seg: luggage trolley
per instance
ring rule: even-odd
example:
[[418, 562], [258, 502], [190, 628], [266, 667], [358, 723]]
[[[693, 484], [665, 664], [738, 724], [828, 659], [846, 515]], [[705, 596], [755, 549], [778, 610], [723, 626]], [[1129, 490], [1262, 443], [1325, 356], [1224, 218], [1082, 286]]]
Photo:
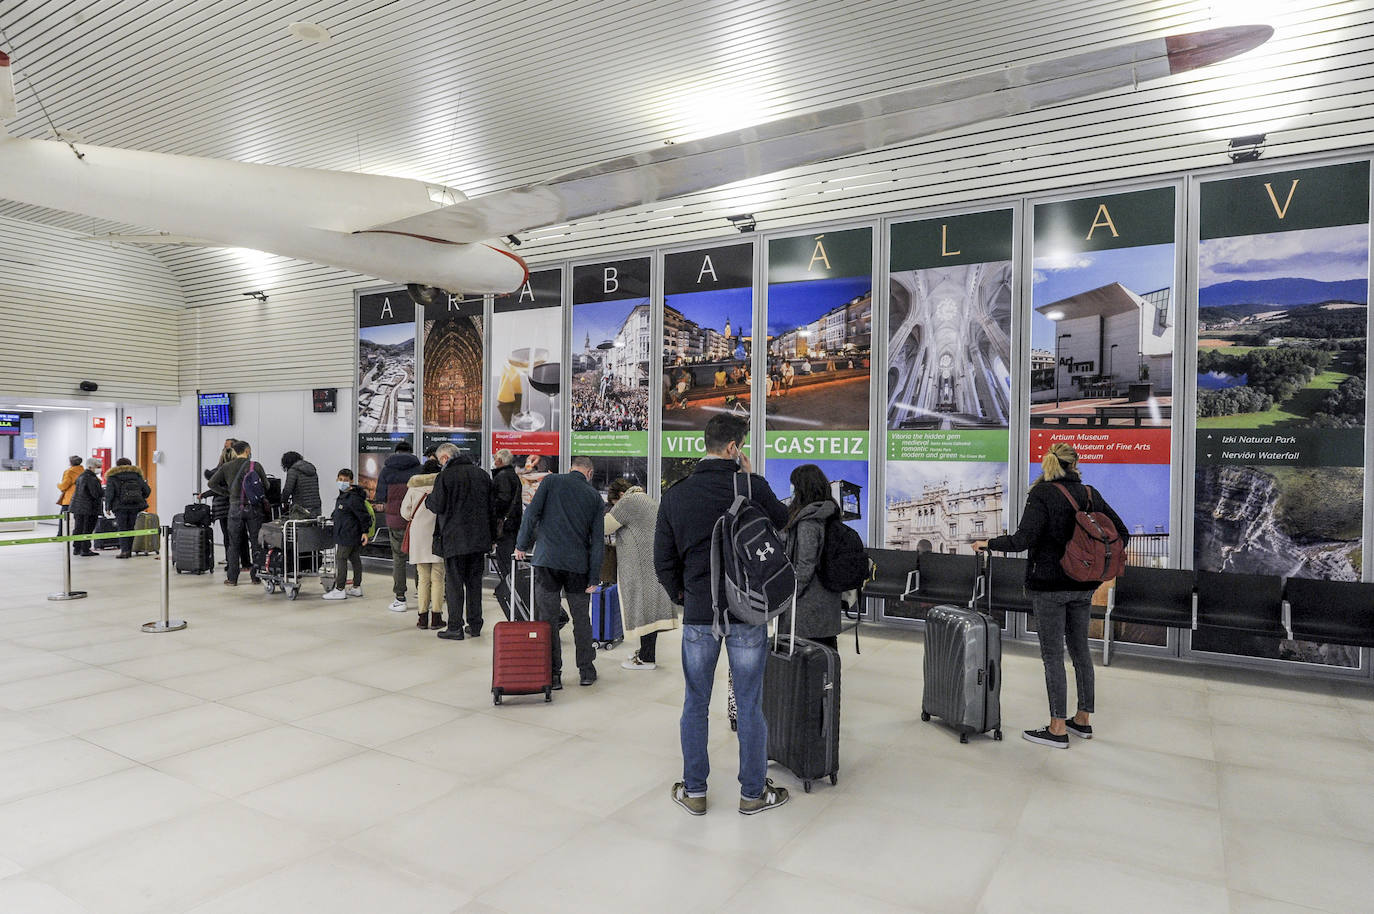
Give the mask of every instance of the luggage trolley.
[[297, 599], [301, 588], [310, 576], [317, 576], [325, 593], [332, 588], [335, 571], [335, 551], [331, 521], [325, 517], [305, 519], [288, 519], [264, 524], [259, 534], [261, 543], [266, 549], [264, 557], [265, 567], [258, 572], [266, 593], [271, 594], [281, 589], [291, 601]]

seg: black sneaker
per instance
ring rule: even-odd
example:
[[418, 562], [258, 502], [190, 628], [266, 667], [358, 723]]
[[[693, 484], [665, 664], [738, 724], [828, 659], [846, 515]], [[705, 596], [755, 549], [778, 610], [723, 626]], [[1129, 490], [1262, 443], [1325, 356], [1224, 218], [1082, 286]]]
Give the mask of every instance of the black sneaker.
[[1056, 749], [1067, 749], [1069, 745], [1069, 739], [1067, 733], [1062, 735], [1056, 735], [1050, 732], [1047, 728], [1036, 730], [1023, 731], [1023, 739], [1033, 743]]
[[1066, 723], [1068, 731], [1084, 739], [1093, 739], [1093, 729], [1091, 725], [1087, 724], [1079, 724], [1070, 718]]
[[561, 691], [563, 688], [561, 677], [562, 676], [557, 674], [553, 676], [552, 683], [552, 691]]
[[465, 640], [464, 632], [460, 629], [455, 629], [448, 628], [437, 631], [437, 637], [446, 640]]
[[470, 637], [476, 638], [481, 636], [481, 626], [475, 628], [470, 625], [464, 625], [464, 632]]
[[581, 673], [579, 685], [582, 686], [592, 686], [597, 680], [597, 675], [594, 671], [590, 673]]

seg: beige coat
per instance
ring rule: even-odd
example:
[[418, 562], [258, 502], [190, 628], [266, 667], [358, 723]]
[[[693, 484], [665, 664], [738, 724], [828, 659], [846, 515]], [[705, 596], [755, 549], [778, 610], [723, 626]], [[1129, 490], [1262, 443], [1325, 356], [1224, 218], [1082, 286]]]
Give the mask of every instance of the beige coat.
[[429, 508], [426, 500], [422, 506], [422, 502], [432, 491], [437, 474], [415, 475], [407, 482], [407, 490], [401, 504], [400, 515], [410, 524], [409, 559], [411, 564], [422, 564], [442, 562], [442, 558], [433, 552], [432, 545], [437, 517]]

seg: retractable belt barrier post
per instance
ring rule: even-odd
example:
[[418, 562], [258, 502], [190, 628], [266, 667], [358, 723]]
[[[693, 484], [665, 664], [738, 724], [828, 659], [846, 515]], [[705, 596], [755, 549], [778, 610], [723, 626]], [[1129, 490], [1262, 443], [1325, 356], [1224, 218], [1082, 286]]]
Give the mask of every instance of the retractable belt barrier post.
[[[133, 531], [117, 531], [105, 533], [92, 533], [79, 536], [61, 533], [57, 536], [35, 537], [16, 539], [0, 539], [0, 547], [57, 543], [63, 543], [65, 551], [64, 560], [63, 591], [49, 595], [48, 600], [59, 601], [79, 599], [88, 596], [86, 591], [71, 591], [71, 569], [70, 560], [72, 543], [130, 537]], [[159, 536], [163, 539], [159, 550], [160, 564], [160, 591], [161, 619], [143, 625], [141, 630], [149, 632], [164, 632], [185, 629], [188, 623], [184, 620], [171, 620], [169, 602], [171, 547], [171, 526], [159, 528]], [[70, 529], [70, 514], [32, 517], [0, 518], [0, 523], [33, 520], [59, 520], [59, 530]]]
[[141, 627], [143, 632], [167, 632], [185, 629], [187, 625], [186, 620], [170, 620], [169, 615], [170, 566], [172, 545], [171, 538], [172, 527], [161, 527], [160, 534], [163, 539], [160, 555], [160, 596], [161, 616], [159, 620], [146, 623]]
[[[71, 564], [73, 548], [73, 542], [67, 539], [64, 543], [63, 570], [63, 583], [61, 591], [48, 594], [47, 599], [51, 601], [68, 601], [86, 598], [87, 591], [73, 591], [71, 579]], [[71, 536], [72, 514], [60, 515], [58, 522], [59, 535]]]

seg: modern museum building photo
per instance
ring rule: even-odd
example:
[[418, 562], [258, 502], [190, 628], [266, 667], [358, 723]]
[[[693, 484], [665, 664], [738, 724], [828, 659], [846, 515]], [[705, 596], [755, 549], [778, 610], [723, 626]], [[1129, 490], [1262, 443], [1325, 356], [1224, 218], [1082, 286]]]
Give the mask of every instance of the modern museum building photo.
[[1087, 0], [1077, 3], [602, 0], [432, 3], [16, 0], [0, 11], [0, 629], [0, 912], [10, 914], [533, 914], [546, 911], [1295, 914], [1374, 914], [1374, 540], [1374, 424], [1366, 398], [1374, 174], [1374, 6], [1363, 0]]

